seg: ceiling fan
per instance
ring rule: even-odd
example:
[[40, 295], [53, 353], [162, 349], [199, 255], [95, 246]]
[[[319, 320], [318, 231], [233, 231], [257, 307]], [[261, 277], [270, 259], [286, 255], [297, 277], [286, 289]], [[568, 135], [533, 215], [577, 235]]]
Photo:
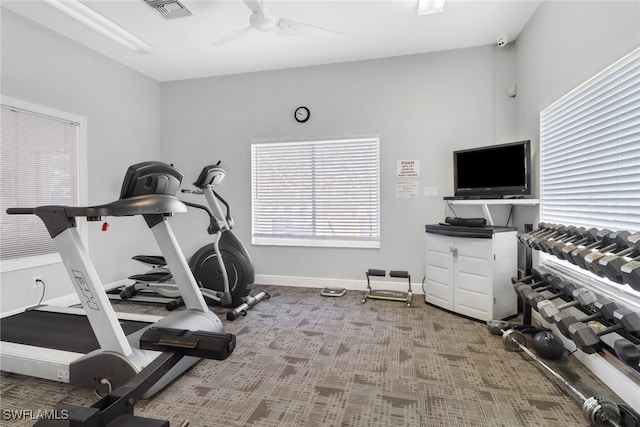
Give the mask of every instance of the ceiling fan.
[[249, 26], [243, 29], [234, 31], [220, 38], [213, 43], [216, 45], [221, 46], [239, 38], [248, 33], [255, 30], [266, 32], [275, 32], [286, 35], [331, 38], [337, 38], [345, 35], [344, 33], [322, 28], [299, 22], [284, 17], [274, 18], [269, 12], [263, 0], [242, 0], [251, 11], [249, 19]]

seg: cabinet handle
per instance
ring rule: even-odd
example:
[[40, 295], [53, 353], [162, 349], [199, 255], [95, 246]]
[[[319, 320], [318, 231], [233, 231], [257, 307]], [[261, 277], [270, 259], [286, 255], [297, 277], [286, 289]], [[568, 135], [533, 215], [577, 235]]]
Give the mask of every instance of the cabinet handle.
[[458, 249], [454, 247], [450, 247], [449, 251], [450, 251], [451, 254], [455, 257], [459, 256], [458, 255]]

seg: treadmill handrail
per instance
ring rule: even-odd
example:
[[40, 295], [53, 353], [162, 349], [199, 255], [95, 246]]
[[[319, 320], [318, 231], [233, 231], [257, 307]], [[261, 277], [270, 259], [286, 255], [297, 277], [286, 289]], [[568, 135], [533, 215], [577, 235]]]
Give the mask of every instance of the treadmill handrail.
[[52, 238], [68, 228], [76, 226], [75, 217], [85, 217], [89, 220], [99, 220], [104, 217], [109, 216], [160, 215], [170, 215], [174, 213], [187, 212], [187, 207], [175, 196], [154, 194], [145, 194], [115, 201], [107, 204], [85, 207], [54, 205], [39, 206], [34, 208], [10, 208], [6, 209], [7, 214], [34, 214], [40, 217]]
[[93, 206], [83, 207], [60, 205], [45, 205], [32, 208], [9, 208], [6, 210], [7, 214], [36, 214], [40, 211], [48, 211], [64, 209], [67, 217], [87, 217], [124, 216], [154, 214], [166, 214], [182, 212], [186, 212], [187, 208], [180, 200], [173, 196], [167, 195], [146, 194], [118, 200], [107, 204]]

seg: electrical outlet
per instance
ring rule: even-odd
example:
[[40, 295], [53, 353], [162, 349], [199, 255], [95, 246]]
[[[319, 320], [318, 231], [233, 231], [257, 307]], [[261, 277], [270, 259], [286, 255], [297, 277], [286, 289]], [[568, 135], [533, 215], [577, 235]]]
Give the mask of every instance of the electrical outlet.
[[40, 276], [34, 276], [32, 282], [33, 289], [34, 288], [42, 288], [43, 286], [42, 277]]

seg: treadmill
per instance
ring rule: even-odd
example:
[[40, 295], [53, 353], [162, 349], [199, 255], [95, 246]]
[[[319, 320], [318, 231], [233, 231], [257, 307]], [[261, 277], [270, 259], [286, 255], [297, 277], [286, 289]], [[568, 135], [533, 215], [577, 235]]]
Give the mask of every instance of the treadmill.
[[[167, 219], [175, 213], [187, 211], [186, 206], [175, 197], [182, 180], [182, 174], [169, 165], [159, 162], [142, 162], [128, 168], [118, 201], [102, 205], [89, 207], [47, 206], [32, 208], [8, 208], [7, 214], [34, 214], [41, 218], [55, 243], [83, 308], [38, 307], [0, 319], [0, 364], [1, 370], [58, 381], [106, 392], [124, 385], [163, 353], [165, 347], [148, 345], [149, 350], [141, 349], [140, 340], [144, 333], [160, 328], [169, 330], [196, 331], [224, 335], [224, 328], [219, 318], [210, 311], [198, 288]], [[118, 319], [76, 228], [76, 217], [84, 217], [89, 221], [101, 221], [107, 216], [143, 216], [176, 279], [186, 309], [161, 317], [121, 313]], [[142, 397], [147, 398], [158, 392], [201, 358], [187, 355], [173, 365]], [[236, 345], [234, 336], [232, 346], [229, 342], [227, 350]], [[172, 346], [170, 342], [161, 344]]]

